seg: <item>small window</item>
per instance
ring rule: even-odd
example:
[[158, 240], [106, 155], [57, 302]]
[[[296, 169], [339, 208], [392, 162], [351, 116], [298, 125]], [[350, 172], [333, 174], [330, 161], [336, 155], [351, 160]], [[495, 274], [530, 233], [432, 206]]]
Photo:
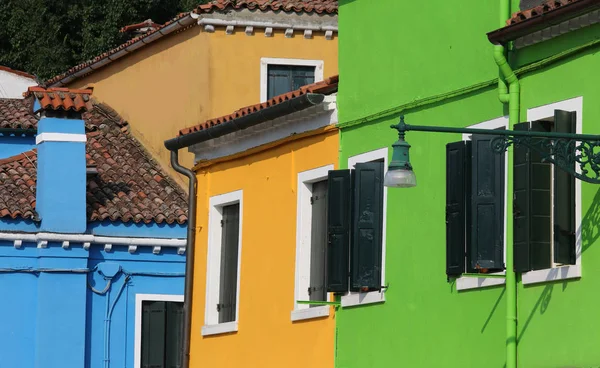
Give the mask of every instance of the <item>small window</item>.
[[141, 368], [168, 367], [178, 367], [182, 364], [181, 360], [183, 317], [183, 302], [154, 301], [142, 301], [141, 351]]
[[267, 99], [296, 90], [305, 85], [311, 84], [315, 82], [315, 66], [287, 65], [268, 65], [267, 70]]
[[222, 207], [221, 233], [222, 235], [221, 246], [220, 273], [219, 302], [216, 307], [218, 314], [218, 323], [232, 322], [236, 320], [237, 282], [238, 255], [239, 233], [239, 205], [238, 203]]

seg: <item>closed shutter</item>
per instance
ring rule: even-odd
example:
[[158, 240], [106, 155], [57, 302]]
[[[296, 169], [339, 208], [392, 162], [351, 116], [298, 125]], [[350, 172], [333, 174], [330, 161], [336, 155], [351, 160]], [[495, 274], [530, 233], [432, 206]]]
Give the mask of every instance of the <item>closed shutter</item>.
[[351, 170], [336, 170], [328, 173], [328, 191], [327, 196], [328, 200], [327, 219], [327, 236], [328, 236], [326, 253], [327, 259], [327, 292], [348, 292], [349, 265], [350, 225], [351, 218], [352, 202], [351, 191]]
[[482, 135], [472, 135], [471, 211], [471, 239], [469, 255], [470, 265], [473, 269], [486, 270], [498, 270], [504, 268], [503, 256], [504, 208], [504, 155], [495, 153], [491, 148], [490, 143], [496, 136]]
[[[327, 237], [327, 197], [328, 185], [327, 181], [321, 181], [312, 184], [312, 193], [311, 202], [312, 206], [310, 263], [310, 277], [309, 296], [311, 301], [325, 301], [326, 297], [325, 276], [325, 256]], [[311, 305], [312, 308], [317, 305]]]
[[141, 362], [142, 368], [165, 368], [165, 333], [166, 311], [166, 302], [154, 301], [152, 302], [142, 302], [142, 333]]
[[461, 141], [447, 144], [446, 149], [446, 272], [448, 276], [457, 276], [461, 274], [465, 271], [465, 255], [467, 239], [466, 225], [467, 211], [466, 203], [467, 185], [469, 176], [467, 175], [468, 169], [466, 157], [470, 157], [470, 152], [471, 142]]
[[183, 303], [177, 302], [167, 302], [166, 307], [166, 355], [165, 353], [166, 368], [182, 368], [183, 330]]
[[[557, 167], [555, 167], [554, 174], [554, 262], [562, 264], [575, 264], [575, 177]], [[562, 133], [576, 133], [576, 113], [558, 110], [555, 110], [555, 131]], [[570, 168], [575, 171], [575, 166]]]
[[239, 203], [222, 207], [222, 231], [221, 254], [220, 290], [219, 301], [219, 323], [236, 321], [237, 272], [238, 260], [239, 226]]
[[351, 250], [351, 291], [361, 291], [377, 289], [381, 289], [382, 243], [383, 199], [383, 178], [384, 166], [383, 162], [369, 162], [355, 164], [354, 181], [354, 231]]
[[311, 66], [276, 65], [269, 65], [267, 69], [267, 99], [296, 90], [305, 85], [314, 83], [315, 75], [315, 67]]

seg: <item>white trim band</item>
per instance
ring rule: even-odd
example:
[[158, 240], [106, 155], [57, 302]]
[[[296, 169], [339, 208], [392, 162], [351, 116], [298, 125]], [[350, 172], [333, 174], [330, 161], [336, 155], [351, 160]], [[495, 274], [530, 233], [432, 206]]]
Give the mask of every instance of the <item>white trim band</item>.
[[84, 143], [88, 140], [85, 134], [63, 133], [57, 133], [47, 132], [45, 133], [41, 133], [36, 136], [36, 145], [40, 144], [47, 141], [58, 142], [79, 142]]

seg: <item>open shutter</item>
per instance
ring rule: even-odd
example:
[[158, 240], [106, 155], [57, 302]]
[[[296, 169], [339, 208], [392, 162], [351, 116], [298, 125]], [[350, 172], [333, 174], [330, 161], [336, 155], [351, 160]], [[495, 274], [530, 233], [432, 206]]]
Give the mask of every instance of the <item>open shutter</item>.
[[467, 239], [466, 225], [467, 211], [466, 203], [467, 195], [467, 172], [468, 170], [466, 157], [470, 157], [470, 148], [471, 142], [467, 141], [460, 141], [458, 142], [450, 143], [446, 145], [446, 272], [448, 276], [457, 276], [461, 274], [465, 271], [465, 255]]
[[[309, 298], [312, 301], [325, 301], [326, 297], [325, 276], [325, 256], [327, 237], [327, 197], [328, 185], [327, 181], [321, 181], [312, 184], [312, 190], [311, 205], [312, 209], [311, 232], [310, 267], [310, 275]], [[312, 307], [317, 305], [310, 305]]]
[[166, 307], [166, 355], [165, 353], [166, 368], [180, 368], [182, 367], [183, 331], [183, 303], [179, 302], [167, 302]]
[[[575, 177], [557, 167], [555, 167], [554, 174], [554, 262], [562, 264], [575, 264]], [[555, 131], [562, 133], [576, 133], [576, 113], [558, 110], [555, 110]]]
[[472, 135], [471, 209], [471, 238], [469, 254], [470, 266], [475, 269], [484, 270], [498, 270], [504, 268], [503, 256], [504, 216], [504, 155], [494, 153], [489, 142], [496, 136], [482, 135]]
[[[530, 172], [529, 149], [523, 145], [516, 145], [513, 149], [513, 189], [514, 193], [513, 204], [513, 222], [514, 266], [516, 272], [526, 272], [531, 270], [530, 253], [530, 246], [529, 242], [530, 236]], [[514, 131], [529, 131], [529, 123], [514, 124]]]
[[352, 183], [350, 170], [337, 170], [328, 172], [328, 190], [327, 231], [328, 237], [326, 255], [327, 259], [326, 263], [327, 267], [327, 291], [332, 292], [348, 292], [350, 231], [350, 225], [352, 204], [351, 193]]
[[165, 333], [166, 311], [166, 302], [156, 301], [154, 302], [144, 302], [142, 305], [142, 333], [141, 362], [142, 368], [165, 368]]
[[351, 252], [351, 291], [372, 290], [381, 288], [382, 238], [383, 206], [383, 172], [384, 166], [383, 162], [369, 162], [355, 164], [354, 181], [354, 206], [353, 223], [354, 227]]
[[239, 204], [224, 206], [222, 210], [222, 232], [221, 255], [220, 289], [219, 302], [219, 323], [230, 322], [235, 321], [236, 317], [237, 276], [238, 256], [239, 230]]

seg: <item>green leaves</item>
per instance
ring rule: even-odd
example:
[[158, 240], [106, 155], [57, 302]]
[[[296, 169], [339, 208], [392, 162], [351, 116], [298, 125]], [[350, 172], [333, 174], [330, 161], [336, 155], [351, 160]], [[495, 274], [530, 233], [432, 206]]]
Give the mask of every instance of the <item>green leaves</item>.
[[190, 10], [205, 0], [83, 0], [72, 2], [59, 2], [47, 0], [2, 0], [0, 4], [0, 37], [0, 64], [31, 73], [45, 80], [65, 71], [71, 67], [94, 57], [125, 42], [131, 35], [119, 33], [120, 27], [150, 19], [157, 23], [163, 24], [181, 12]]

